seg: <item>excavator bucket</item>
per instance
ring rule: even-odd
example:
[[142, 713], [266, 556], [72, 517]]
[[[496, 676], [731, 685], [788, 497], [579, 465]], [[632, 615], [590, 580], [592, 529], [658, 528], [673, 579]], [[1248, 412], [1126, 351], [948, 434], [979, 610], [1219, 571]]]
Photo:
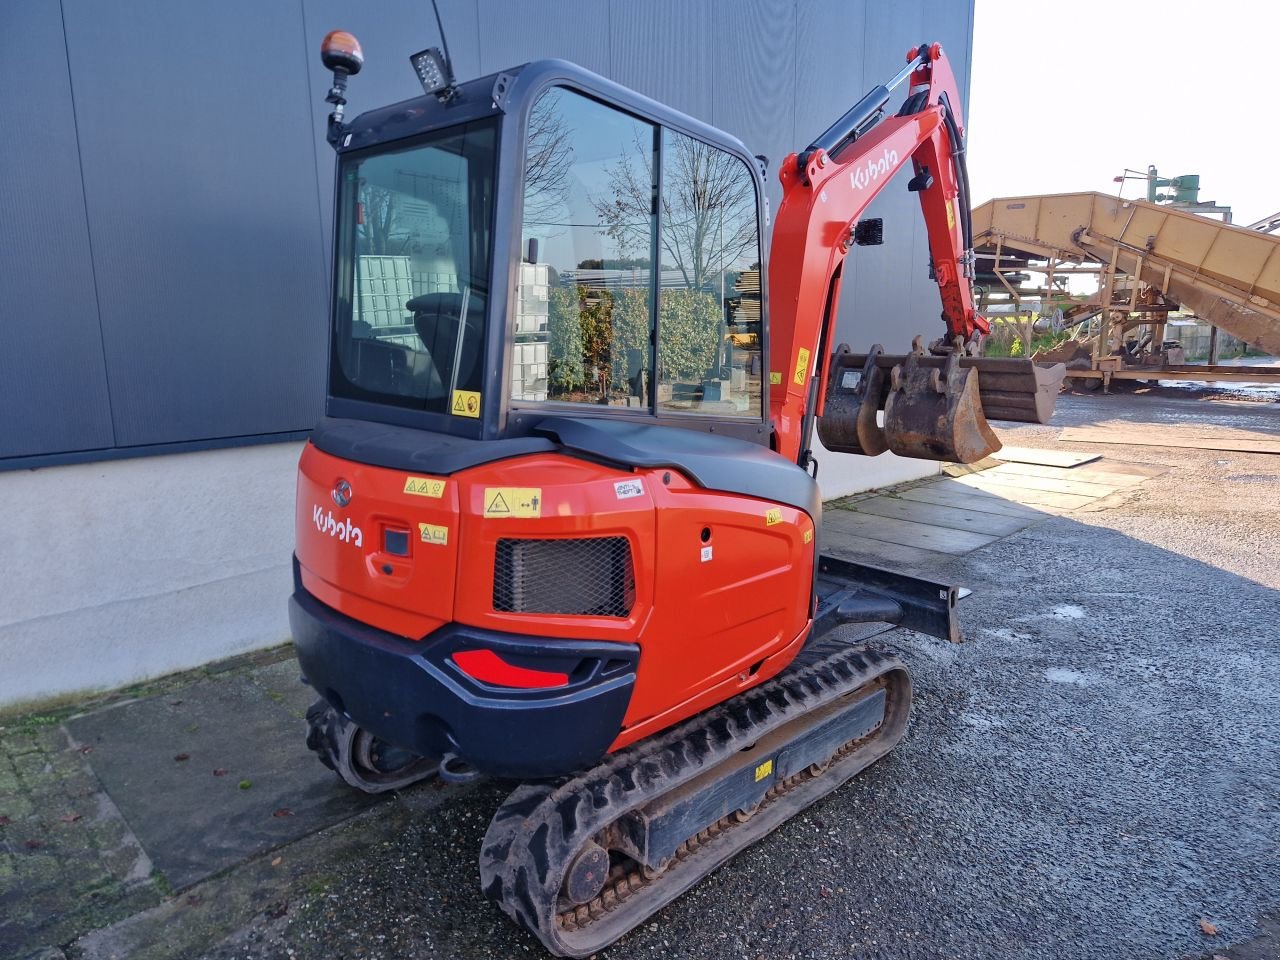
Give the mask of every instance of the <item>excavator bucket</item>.
[[987, 422], [987, 418], [1047, 424], [1066, 372], [1064, 364], [1045, 364], [1019, 358], [983, 358], [967, 356], [959, 343], [947, 354], [928, 354], [917, 337], [910, 355], [889, 355], [877, 344], [866, 354], [855, 354], [843, 343], [831, 356], [823, 416], [816, 422], [821, 443], [831, 451], [875, 455], [888, 449], [903, 457], [972, 463], [999, 449], [999, 443]]
[[961, 369], [959, 354], [946, 356], [942, 370], [919, 363], [923, 354], [914, 352], [891, 370], [889, 395], [885, 405], [885, 434], [889, 449], [899, 456], [973, 464], [1001, 448], [1001, 444], [985, 419], [979, 394], [979, 375], [973, 368]]
[[876, 343], [866, 355], [860, 369], [855, 369], [842, 362], [853, 353], [847, 344], [841, 344], [832, 356], [824, 414], [817, 421], [817, 432], [822, 443], [827, 449], [837, 452], [876, 456], [889, 449], [884, 432], [878, 422], [878, 414], [885, 404], [889, 379], [887, 370], [879, 366], [877, 361], [884, 353], [883, 347]]

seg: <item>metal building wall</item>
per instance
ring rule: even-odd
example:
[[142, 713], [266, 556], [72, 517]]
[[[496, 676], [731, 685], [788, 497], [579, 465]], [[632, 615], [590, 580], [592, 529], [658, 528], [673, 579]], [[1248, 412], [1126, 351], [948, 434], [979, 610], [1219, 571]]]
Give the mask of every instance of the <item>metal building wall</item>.
[[[289, 434], [308, 429], [322, 410], [332, 154], [322, 138], [327, 78], [315, 55], [324, 32], [339, 25], [362, 38], [368, 64], [349, 92], [355, 111], [416, 94], [406, 55], [437, 40], [427, 0], [174, 3], [169, 0], [129, 0], [124, 5], [82, 0], [9, 0], [0, 12], [0, 29], [19, 64], [9, 72], [6, 129], [0, 151], [0, 467], [113, 456], [123, 451], [155, 452]], [[607, 0], [441, 0], [458, 76], [475, 76], [543, 56], [569, 58], [736, 134], [774, 163], [805, 144], [870, 86], [896, 72], [909, 45], [940, 39], [967, 79], [973, 0]], [[859, 256], [846, 275], [841, 334], [852, 342], [905, 346], [913, 331], [935, 332], [938, 310], [914, 197], [892, 188], [873, 211], [886, 219], [887, 244]], [[770, 181], [774, 208], [781, 191]]]

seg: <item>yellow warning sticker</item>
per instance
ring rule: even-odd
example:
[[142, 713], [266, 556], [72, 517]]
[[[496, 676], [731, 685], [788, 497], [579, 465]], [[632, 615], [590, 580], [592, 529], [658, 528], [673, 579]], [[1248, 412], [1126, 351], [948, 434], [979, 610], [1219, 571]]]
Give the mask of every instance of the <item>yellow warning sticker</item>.
[[772, 774], [773, 770], [773, 760], [771, 759], [760, 764], [755, 768], [754, 775], [755, 782], [759, 782]]
[[800, 348], [798, 354], [794, 376], [794, 384], [802, 386], [805, 384], [805, 380], [808, 369], [810, 355], [810, 351], [805, 348]]
[[447, 485], [447, 480], [437, 478], [416, 476], [408, 476], [403, 489], [403, 493], [439, 499], [443, 496]]
[[765, 512], [766, 525], [774, 525], [782, 522], [782, 512], [781, 508], [771, 508]]
[[481, 395], [479, 392], [460, 390], [454, 389], [451, 410], [453, 415], [475, 418], [480, 418]]
[[803, 536], [803, 543], [808, 544], [812, 542], [813, 538], [813, 530], [805, 530]]
[[423, 543], [438, 545], [448, 545], [448, 526], [445, 526], [419, 522], [418, 526], [420, 533], [420, 538]]
[[489, 518], [536, 518], [541, 516], [542, 497], [540, 488], [491, 487], [485, 489], [484, 500], [484, 517]]
[[955, 215], [954, 202], [949, 201], [946, 205], [947, 209], [947, 214], [948, 228], [953, 230], [956, 220]]
[[770, 385], [780, 385], [782, 382], [782, 373], [779, 371], [771, 371], [769, 375], [769, 381]]

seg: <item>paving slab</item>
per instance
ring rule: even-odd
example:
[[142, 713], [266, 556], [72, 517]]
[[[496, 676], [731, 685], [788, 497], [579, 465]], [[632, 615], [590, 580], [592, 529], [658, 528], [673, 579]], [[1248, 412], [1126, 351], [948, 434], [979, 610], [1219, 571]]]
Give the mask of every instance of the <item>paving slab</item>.
[[348, 789], [303, 746], [305, 708], [315, 695], [298, 681], [297, 664], [289, 660], [255, 675], [237, 674], [203, 679], [174, 696], [155, 696], [98, 710], [67, 721], [66, 727], [78, 743], [91, 748], [87, 761], [154, 864], [172, 888], [180, 890], [244, 860], [351, 817], [377, 800]]
[[1096, 497], [1106, 496], [1115, 491], [1117, 484], [1104, 480], [1098, 481], [1069, 478], [1065, 476], [1045, 477], [1031, 476], [1008, 470], [1004, 465], [978, 474], [985, 482], [993, 484], [1007, 484], [1025, 489], [1038, 490], [1060, 493], [1070, 493]]
[[1009, 482], [1012, 478], [1001, 481], [977, 475], [956, 479], [957, 483], [979, 490], [997, 495], [1004, 494], [1016, 502], [1038, 506], [1042, 505], [1070, 510], [1080, 507], [1099, 499], [1103, 494], [1099, 493], [1083, 494], [1046, 490]]
[[1149, 478], [1141, 474], [1113, 472], [1095, 469], [1096, 463], [1067, 469], [1020, 463], [1010, 463], [1002, 466], [999, 471], [1000, 476], [1022, 476], [1058, 480], [1082, 481], [1112, 487], [1137, 485]]
[[971, 531], [990, 536], [1008, 536], [1043, 518], [1031, 516], [1002, 516], [991, 513], [965, 509], [961, 506], [933, 504], [887, 496], [879, 496], [858, 502], [855, 506], [857, 512], [927, 524], [951, 529]]
[[1101, 454], [1086, 454], [1064, 451], [1012, 446], [1006, 446], [990, 456], [994, 459], [1002, 461], [1062, 468], [1073, 467], [1099, 459]]
[[995, 541], [999, 536], [977, 532], [970, 532], [847, 510], [833, 510], [824, 516], [824, 524], [830, 524], [845, 532], [875, 540], [952, 554], [963, 554]]
[[901, 499], [947, 506], [953, 506], [973, 511], [1037, 521], [1046, 519], [1056, 513], [1041, 507], [1026, 505], [1010, 499], [958, 484], [950, 487], [944, 486], [943, 480], [907, 489], [896, 491], [893, 496]]

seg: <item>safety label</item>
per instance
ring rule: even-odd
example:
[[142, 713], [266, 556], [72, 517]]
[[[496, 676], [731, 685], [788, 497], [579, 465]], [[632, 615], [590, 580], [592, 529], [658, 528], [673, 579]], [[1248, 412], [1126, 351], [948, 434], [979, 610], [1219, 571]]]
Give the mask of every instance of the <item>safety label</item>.
[[417, 476], [407, 476], [403, 490], [403, 493], [438, 499], [442, 497], [446, 489], [447, 481], [443, 479]]
[[707, 562], [713, 560], [713, 547], [709, 546], [702, 546], [700, 552], [701, 562]]
[[758, 765], [755, 769], [755, 782], [760, 782], [773, 773], [773, 759], [770, 759]]
[[794, 376], [794, 384], [804, 386], [810, 358], [810, 351], [803, 347], [799, 349]]
[[639, 479], [629, 479], [614, 482], [616, 496], [619, 500], [641, 496], [644, 494], [643, 482]]
[[803, 536], [803, 543], [808, 544], [812, 542], [813, 538], [813, 530], [805, 530]]
[[460, 390], [454, 389], [451, 410], [453, 415], [475, 418], [480, 418], [481, 395], [479, 392]]
[[952, 202], [949, 201], [946, 206], [947, 210], [947, 220], [949, 229], [954, 229], [956, 220], [955, 215], [955, 208]]
[[438, 545], [448, 545], [448, 526], [445, 526], [419, 522], [418, 526], [420, 533], [420, 538], [423, 543]]
[[766, 525], [774, 525], [782, 522], [783, 517], [781, 508], [771, 508], [765, 512]]
[[484, 500], [484, 516], [498, 518], [536, 518], [541, 516], [542, 497], [540, 488], [489, 487], [485, 489]]
[[769, 381], [770, 385], [780, 385], [782, 382], [782, 373], [779, 371], [771, 371], [769, 375]]

